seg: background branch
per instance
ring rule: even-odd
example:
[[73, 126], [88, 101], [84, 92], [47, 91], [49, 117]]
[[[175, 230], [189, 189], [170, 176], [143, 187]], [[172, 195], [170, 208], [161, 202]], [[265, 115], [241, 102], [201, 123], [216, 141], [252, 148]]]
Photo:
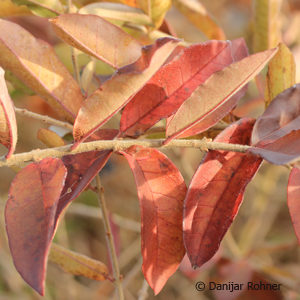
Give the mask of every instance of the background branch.
[[110, 256], [111, 262], [112, 267], [115, 280], [116, 287], [118, 292], [119, 300], [124, 300], [124, 294], [120, 277], [120, 269], [116, 252], [114, 241], [110, 224], [104, 196], [104, 190], [101, 184], [100, 177], [98, 174], [95, 178], [96, 182], [96, 189], [98, 194], [99, 204], [102, 214], [102, 218], [105, 231], [106, 235], [106, 239], [108, 250]]
[[58, 120], [45, 115], [38, 114], [27, 110], [23, 108], [19, 108], [15, 107], [15, 112], [20, 115], [38, 120], [49, 125], [59, 126], [60, 127], [65, 128], [71, 131], [73, 130], [73, 125], [66, 122], [60, 121]]

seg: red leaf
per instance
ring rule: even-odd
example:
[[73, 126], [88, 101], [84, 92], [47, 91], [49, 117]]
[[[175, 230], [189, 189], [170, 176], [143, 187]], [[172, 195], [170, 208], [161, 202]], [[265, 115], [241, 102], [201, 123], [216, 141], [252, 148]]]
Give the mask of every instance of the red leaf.
[[141, 213], [141, 236], [142, 240], [143, 272], [145, 277], [149, 284], [157, 295], [165, 284], [168, 279], [177, 269], [185, 253], [182, 238], [182, 216], [183, 202], [186, 192], [186, 186], [180, 173], [174, 164], [162, 153], [154, 149], [133, 146], [121, 153], [126, 157], [135, 177], [140, 205]]
[[266, 51], [254, 54], [247, 57], [226, 67], [220, 71], [216, 72], [210, 76], [208, 80], [197, 88], [191, 96], [182, 104], [168, 124], [167, 129], [167, 137], [166, 143], [175, 138], [184, 134], [197, 124], [197, 128], [201, 128], [201, 132], [208, 129], [220, 120], [233, 109], [238, 99], [234, 97], [246, 84], [256, 76], [276, 53], [278, 49], [271, 49]]
[[13, 103], [9, 95], [5, 81], [4, 76], [4, 71], [0, 66], [0, 143], [7, 147], [9, 150], [5, 158], [9, 158], [12, 154], [14, 152], [17, 141], [17, 126]]
[[85, 100], [78, 113], [74, 126], [74, 137], [77, 142], [74, 147], [84, 140], [105, 123], [114, 115], [124, 107], [132, 98], [151, 78], [159, 69], [176, 47], [178, 40], [167, 38], [157, 39], [155, 44], [143, 47], [142, 51], [142, 55], [139, 60], [132, 64], [119, 69], [109, 80], [105, 81], [101, 87]]
[[202, 83], [213, 73], [224, 68], [227, 65], [233, 62], [232, 55], [231, 43], [222, 41], [210, 41], [205, 43], [193, 45], [184, 49], [170, 62], [162, 67], [125, 108], [122, 114], [120, 128], [124, 135], [133, 136], [139, 136], [161, 119], [168, 117], [176, 111], [180, 106], [193, 92], [198, 86]]
[[[242, 200], [245, 188], [256, 172], [261, 163], [261, 159], [250, 154], [220, 151], [212, 151], [208, 153], [196, 172], [192, 180], [185, 200], [184, 209], [184, 241], [187, 252], [191, 262], [194, 267], [199, 267], [211, 258], [216, 252], [222, 239], [237, 213]], [[254, 120], [250, 119], [244, 119], [233, 124], [218, 135], [215, 141], [220, 142], [243, 144], [249, 143]]]
[[44, 294], [44, 285], [48, 252], [56, 227], [56, 223], [55, 218], [58, 206], [59, 197], [64, 185], [67, 171], [60, 159], [47, 158], [37, 163], [31, 163], [19, 172], [14, 179], [11, 185], [5, 211], [6, 227], [11, 252], [15, 266], [18, 271], [26, 282], [33, 288], [42, 295]]
[[296, 167], [294, 167], [291, 172], [289, 178], [287, 190], [287, 202], [294, 229], [299, 243], [300, 243], [300, 200], [299, 202], [300, 194], [300, 170]]
[[249, 150], [250, 152], [261, 156], [270, 162], [276, 164], [285, 164], [290, 163], [296, 160], [300, 157], [300, 144], [299, 140], [300, 136], [300, 84], [297, 84], [276, 96], [260, 118], [258, 118], [253, 129], [252, 138], [253, 147]]
[[[226, 102], [218, 109], [217, 109], [206, 117], [204, 122], [195, 123], [192, 127], [180, 134], [177, 138], [182, 138], [191, 136], [196, 135], [206, 130], [210, 127], [216, 124], [219, 119], [218, 115], [220, 114], [220, 111], [226, 112], [230, 112], [237, 103], [245, 94], [249, 85], [245, 85], [244, 87], [235, 94]], [[248, 56], [248, 51], [247, 46], [243, 38], [238, 38], [240, 39], [233, 40], [231, 46], [232, 55], [234, 63]], [[168, 125], [171, 120], [171, 117], [168, 121]]]

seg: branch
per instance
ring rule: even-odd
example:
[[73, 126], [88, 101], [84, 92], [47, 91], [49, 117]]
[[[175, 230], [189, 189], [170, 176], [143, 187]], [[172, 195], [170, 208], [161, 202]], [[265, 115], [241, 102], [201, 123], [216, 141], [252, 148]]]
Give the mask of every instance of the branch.
[[119, 300], [124, 300], [124, 294], [120, 277], [120, 269], [116, 252], [114, 241], [110, 224], [104, 196], [104, 190], [101, 184], [100, 178], [98, 174], [96, 177], [96, 187], [98, 195], [99, 203], [102, 214], [103, 221], [104, 227], [106, 234], [106, 240], [109, 253], [111, 259], [111, 263], [115, 280], [116, 287], [118, 292]]
[[76, 149], [72, 150], [72, 144], [64, 146], [47, 149], [37, 149], [29, 152], [12, 155], [7, 161], [4, 157], [0, 158], [0, 167], [19, 166], [26, 162], [33, 161], [38, 161], [48, 157], [53, 157], [60, 158], [66, 155], [72, 155], [85, 152], [105, 150], [122, 151], [134, 145], [138, 145], [151, 148], [172, 148], [176, 147], [183, 148], [197, 148], [202, 151], [215, 150], [221, 150], [245, 153], [250, 147], [246, 145], [232, 144], [216, 142], [204, 138], [200, 140], [176, 139], [173, 140], [166, 145], [163, 145], [164, 139], [134, 140], [101, 140], [79, 144]]
[[66, 122], [60, 121], [45, 115], [38, 114], [27, 110], [25, 109], [15, 107], [15, 112], [20, 115], [38, 120], [44, 123], [51, 125], [62, 127], [72, 131], [73, 129], [73, 125]]

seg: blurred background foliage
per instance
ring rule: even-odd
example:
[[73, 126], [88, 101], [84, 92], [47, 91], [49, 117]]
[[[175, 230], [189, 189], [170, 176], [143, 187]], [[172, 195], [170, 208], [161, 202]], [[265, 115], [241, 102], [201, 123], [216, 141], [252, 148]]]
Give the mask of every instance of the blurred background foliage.
[[[176, 274], [171, 277], [164, 289], [155, 299], [254, 299], [300, 299], [300, 253], [290, 219], [286, 204], [286, 185], [289, 171], [287, 167], [279, 167], [264, 163], [256, 176], [247, 188], [244, 200], [238, 215], [222, 243], [220, 249], [213, 259], [201, 268], [193, 271], [186, 257]], [[199, 43], [211, 38], [230, 39], [245, 37], [251, 53], [275, 46], [282, 40], [293, 53], [296, 63], [296, 82], [300, 82], [300, 0], [256, 0], [224, 0], [212, 1], [206, 0], [174, 1], [172, 7], [165, 1], [151, 1], [152, 7], [146, 7], [137, 0], [114, 1], [140, 7], [144, 12], [144, 16], [122, 15], [122, 18], [108, 15], [108, 19], [139, 39], [144, 44], [151, 43], [156, 37], [172, 34], [189, 43]], [[102, 180], [118, 253], [126, 299], [154, 299], [153, 293], [144, 282], [141, 270], [139, 207], [133, 176], [124, 158], [114, 154], [101, 173]], [[105, 244], [105, 235], [100, 218], [101, 214], [98, 207], [95, 194], [91, 191], [85, 191], [69, 207], [60, 222], [55, 238], [56, 242], [68, 248], [104, 262], [109, 265], [108, 255]], [[98, 299], [112, 299], [114, 295], [114, 286], [109, 282], [98, 282], [65, 273], [55, 265], [49, 263], [48, 267], [45, 299], [65, 300]], [[0, 299], [43, 299], [25, 284], [14, 268], [8, 248], [3, 215], [9, 185], [17, 170], [2, 168], [0, 172], [1, 225], [0, 244]], [[72, 73], [71, 49], [57, 38], [46, 18], [40, 17], [44, 12], [29, 9], [23, 6], [14, 5], [11, 1], [0, 0], [0, 17], [8, 19], [21, 25], [37, 37], [45, 40], [54, 46], [59, 57]], [[252, 280], [282, 284], [281, 292], [258, 291], [254, 292], [197, 292], [194, 286], [196, 281], [237, 282], [247, 282]], [[6, 78], [12, 97], [17, 107], [24, 107], [32, 111], [57, 117], [54, 111], [38, 96], [33, 93], [11, 74], [7, 73]], [[245, 116], [258, 117], [264, 109], [265, 72], [250, 84], [248, 92], [234, 112], [234, 116]], [[35, 148], [47, 147], [37, 138], [38, 129], [47, 127], [38, 121], [18, 116], [19, 138], [17, 152], [25, 152]], [[204, 153], [194, 149], [174, 149], [165, 152], [179, 168], [188, 185]], [[82, 77], [84, 73], [95, 72], [96, 76], [92, 76], [85, 91], [87, 95], [97, 88], [114, 70], [100, 61], [95, 63], [90, 72], [88, 65], [91, 60], [89, 56], [79, 52], [78, 56]], [[257, 16], [257, 6], [264, 2], [278, 7], [273, 12], [272, 24], [262, 25], [267, 15]], [[186, 1], [206, 10], [203, 15], [198, 11], [191, 13], [181, 6]], [[99, 1], [74, 0], [74, 11], [82, 7]], [[110, 122], [108, 126], [118, 128], [118, 116]], [[56, 128], [49, 128], [61, 134], [68, 143], [68, 135]], [[158, 124], [155, 136], [161, 136], [159, 129], [162, 124]], [[206, 136], [213, 137], [218, 132], [208, 132]], [[65, 8], [66, 3], [62, 1], [61, 8]], [[275, 34], [274, 38], [269, 38], [268, 34]], [[147, 22], [150, 17], [151, 27]]]

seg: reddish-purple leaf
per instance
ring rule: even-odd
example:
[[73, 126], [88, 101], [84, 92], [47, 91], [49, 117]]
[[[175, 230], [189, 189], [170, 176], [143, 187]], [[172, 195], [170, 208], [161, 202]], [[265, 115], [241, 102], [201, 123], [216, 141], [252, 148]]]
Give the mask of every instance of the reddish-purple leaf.
[[138, 136], [151, 127], [161, 119], [171, 116], [202, 82], [204, 82], [211, 74], [223, 68], [233, 62], [231, 44], [231, 42], [217, 41], [210, 41], [205, 43], [193, 45], [184, 49], [171, 61], [160, 69], [147, 84], [132, 100], [125, 108], [122, 114], [120, 128], [124, 135], [133, 136]]
[[292, 162], [296, 160], [300, 157], [300, 144], [299, 140], [300, 134], [300, 84], [298, 84], [284, 91], [274, 98], [261, 117], [257, 119], [252, 132], [252, 142], [253, 146], [249, 151], [255, 154], [260, 155], [271, 163], [278, 164], [284, 164]]
[[300, 130], [295, 130], [282, 137], [278, 139], [273, 142], [264, 142], [262, 141], [257, 144], [249, 149], [248, 151], [253, 154], [258, 155], [262, 157], [269, 162], [274, 164], [281, 165], [295, 162], [295, 161], [299, 160], [300, 156]]
[[[215, 254], [218, 249], [222, 239], [237, 213], [243, 197], [244, 191], [246, 186], [255, 174], [262, 161], [260, 158], [252, 155], [234, 152], [216, 151], [211, 151], [206, 156], [196, 172], [191, 182], [184, 204], [184, 241], [187, 252], [191, 262], [194, 267], [199, 267], [207, 261]], [[223, 142], [237, 144], [248, 144], [250, 140], [252, 128], [254, 124], [254, 120], [250, 119], [243, 119], [238, 122], [234, 123], [217, 136], [215, 142]]]
[[[67, 168], [68, 174], [64, 188], [59, 201], [58, 208], [57, 218], [58, 218], [62, 210], [84, 190], [89, 184], [92, 180], [102, 169], [105, 165], [112, 154], [112, 150], [105, 150], [103, 151], [93, 151], [71, 155], [67, 155], [62, 158], [63, 162]], [[89, 140], [109, 140], [114, 138], [118, 135], [118, 130], [104, 129], [106, 130], [100, 130], [91, 136]]]
[[300, 243], [300, 172], [299, 168], [295, 167], [294, 167], [291, 172], [289, 178], [287, 190], [287, 202], [294, 229], [299, 243]]
[[261, 116], [257, 120], [255, 124], [253, 129], [251, 141], [253, 145], [257, 145], [261, 142], [266, 143], [271, 143], [280, 138], [286, 135], [292, 131], [300, 129], [300, 84], [297, 84], [276, 96]]
[[44, 294], [44, 287], [47, 259], [50, 245], [55, 232], [57, 222], [55, 219], [60, 195], [64, 185], [67, 171], [61, 160], [51, 158], [47, 158], [37, 163], [31, 163], [19, 172], [14, 179], [11, 185], [5, 211], [6, 226], [10, 248], [14, 263], [16, 268], [26, 282], [33, 288], [42, 295]]
[[174, 164], [163, 154], [155, 149], [133, 146], [122, 153], [127, 159], [135, 177], [140, 205], [141, 213], [141, 236], [142, 240], [143, 272], [145, 277], [149, 284], [157, 295], [165, 284], [168, 279], [177, 269], [185, 253], [182, 237], [182, 216], [183, 202], [186, 192], [186, 186], [180, 173]]
[[78, 113], [74, 126], [74, 137], [77, 142], [76, 145], [84, 140], [105, 123], [128, 103], [132, 98], [151, 78], [159, 69], [176, 47], [178, 40], [167, 38], [157, 39], [155, 44], [143, 47], [142, 51], [142, 55], [139, 60], [132, 64], [124, 67], [120, 69], [96, 91], [89, 97], [85, 100]]
[[17, 126], [13, 103], [9, 95], [5, 81], [4, 76], [4, 71], [0, 66], [0, 143], [7, 147], [9, 150], [5, 158], [9, 158], [12, 154], [14, 152], [17, 141]]
[[198, 128], [203, 132], [215, 124], [233, 109], [238, 99], [234, 97], [246, 84], [256, 76], [276, 53], [278, 49], [271, 49], [266, 51], [254, 54], [247, 57], [226, 67], [222, 70], [215, 73], [204, 83], [198, 87], [190, 97], [182, 104], [168, 124], [167, 129], [167, 137], [166, 143], [175, 138], [181, 136], [197, 124]]

